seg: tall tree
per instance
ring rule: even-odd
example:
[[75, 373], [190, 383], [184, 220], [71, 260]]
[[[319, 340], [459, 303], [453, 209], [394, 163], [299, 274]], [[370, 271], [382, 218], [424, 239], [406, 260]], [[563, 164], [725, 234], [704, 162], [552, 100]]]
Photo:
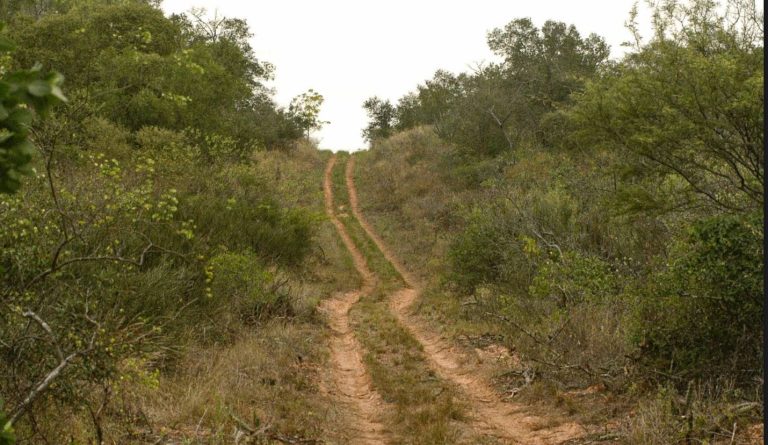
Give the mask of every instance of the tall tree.
[[363, 107], [366, 111], [370, 120], [369, 124], [362, 132], [363, 136], [367, 141], [372, 142], [377, 139], [381, 138], [385, 138], [391, 135], [395, 125], [396, 109], [389, 100], [383, 100], [377, 97], [371, 97], [364, 102]]

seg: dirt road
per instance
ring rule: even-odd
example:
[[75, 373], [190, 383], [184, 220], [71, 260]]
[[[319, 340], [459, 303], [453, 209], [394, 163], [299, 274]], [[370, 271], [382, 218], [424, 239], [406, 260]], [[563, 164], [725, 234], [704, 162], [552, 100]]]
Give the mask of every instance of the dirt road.
[[389, 443], [389, 435], [380, 420], [385, 412], [385, 405], [380, 396], [372, 387], [371, 379], [363, 362], [363, 349], [357, 340], [350, 325], [349, 316], [350, 309], [359, 299], [361, 294], [370, 293], [374, 286], [374, 276], [368, 267], [363, 256], [357, 249], [341, 223], [336, 216], [333, 201], [332, 182], [331, 175], [336, 160], [335, 155], [329, 162], [326, 169], [324, 183], [325, 206], [327, 214], [337, 230], [342, 240], [352, 257], [355, 267], [362, 279], [363, 285], [361, 289], [338, 294], [322, 303], [319, 310], [327, 315], [329, 325], [334, 332], [330, 345], [332, 368], [331, 373], [331, 391], [341, 405], [346, 418], [347, 440], [352, 444], [369, 445]]

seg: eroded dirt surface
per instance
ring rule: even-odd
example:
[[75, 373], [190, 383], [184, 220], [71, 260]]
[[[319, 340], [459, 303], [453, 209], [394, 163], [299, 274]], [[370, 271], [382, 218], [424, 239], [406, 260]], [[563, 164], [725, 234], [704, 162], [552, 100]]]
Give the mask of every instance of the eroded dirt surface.
[[480, 370], [473, 364], [475, 360], [450, 342], [428, 328], [412, 311], [412, 306], [419, 296], [421, 287], [416, 277], [407, 270], [399, 260], [384, 243], [366, 220], [360, 210], [356, 189], [354, 183], [354, 156], [347, 162], [346, 179], [352, 213], [368, 235], [387, 259], [402, 277], [407, 287], [392, 294], [389, 301], [390, 308], [402, 324], [422, 345], [432, 368], [441, 377], [456, 384], [470, 406], [474, 426], [479, 432], [514, 443], [535, 445], [558, 444], [585, 434], [583, 427], [575, 423], [563, 423], [551, 426], [551, 420], [527, 414], [524, 405], [503, 401], [482, 376]]
[[375, 278], [368, 268], [364, 258], [355, 246], [342, 224], [335, 215], [332, 186], [332, 172], [336, 159], [335, 155], [329, 161], [325, 171], [324, 190], [326, 211], [353, 259], [355, 267], [362, 278], [363, 284], [361, 289], [338, 294], [322, 302], [320, 309], [326, 316], [329, 324], [334, 333], [330, 343], [332, 369], [327, 390], [336, 398], [347, 423], [345, 438], [350, 444], [372, 445], [388, 443], [390, 435], [381, 422], [385, 409], [385, 405], [379, 394], [373, 389], [370, 376], [363, 362], [363, 349], [353, 333], [349, 320], [349, 311], [364, 293], [372, 292]]

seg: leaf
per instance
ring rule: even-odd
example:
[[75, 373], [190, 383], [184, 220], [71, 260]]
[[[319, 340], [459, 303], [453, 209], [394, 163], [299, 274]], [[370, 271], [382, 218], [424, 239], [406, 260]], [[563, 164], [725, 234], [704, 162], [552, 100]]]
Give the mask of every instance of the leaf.
[[51, 89], [51, 95], [59, 100], [63, 102], [67, 102], [69, 100], [63, 94], [62, 90], [56, 85], [54, 85]]
[[45, 78], [45, 80], [51, 84], [52, 86], [56, 85], [60, 85], [63, 81], [64, 80], [64, 76], [60, 73], [55, 71], [51, 71]]
[[5, 107], [1, 104], [0, 105], [0, 121], [3, 120], [5, 120], [9, 115], [9, 114]]
[[22, 130], [23, 131], [27, 131], [30, 125], [32, 124], [34, 116], [30, 110], [24, 108], [16, 107], [10, 113], [9, 120], [10, 118], [14, 125], [8, 124], [7, 125], [11, 130], [16, 131]]
[[44, 97], [49, 95], [53, 92], [51, 86], [49, 83], [42, 80], [36, 80], [32, 82], [27, 86], [28, 92], [34, 96], [39, 97]]
[[35, 148], [33, 144], [27, 140], [24, 140], [16, 146], [15, 145], [14, 150], [16, 155], [25, 159], [33, 156], [35, 152]]

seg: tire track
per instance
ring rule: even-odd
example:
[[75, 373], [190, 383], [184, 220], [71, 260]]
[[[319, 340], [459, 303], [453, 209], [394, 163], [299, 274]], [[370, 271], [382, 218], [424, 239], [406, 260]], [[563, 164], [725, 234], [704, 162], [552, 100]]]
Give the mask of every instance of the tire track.
[[343, 225], [335, 215], [333, 200], [332, 173], [336, 160], [335, 154], [327, 164], [324, 180], [325, 209], [327, 214], [352, 257], [355, 267], [362, 279], [363, 285], [360, 289], [337, 294], [321, 303], [319, 309], [326, 314], [330, 327], [335, 332], [330, 342], [331, 359], [333, 367], [331, 373], [333, 392], [347, 416], [350, 444], [373, 445], [388, 443], [390, 435], [380, 421], [386, 409], [385, 404], [378, 393], [373, 389], [370, 376], [363, 362], [363, 348], [357, 340], [350, 325], [349, 312], [351, 308], [359, 299], [362, 294], [372, 292], [375, 283], [374, 276], [368, 267], [362, 254], [358, 251]]
[[361, 213], [354, 181], [354, 156], [347, 163], [345, 175], [352, 213], [369, 237], [401, 276], [407, 286], [391, 295], [389, 302], [390, 308], [403, 326], [421, 343], [432, 368], [440, 377], [456, 384], [470, 405], [471, 415], [476, 429], [485, 434], [516, 443], [535, 445], [557, 444], [585, 434], [583, 427], [574, 423], [567, 423], [552, 427], [546, 427], [547, 419], [526, 414], [524, 405], [504, 402], [492, 388], [482, 377], [477, 367], [472, 365], [472, 358], [436, 333], [425, 327], [413, 313], [411, 307], [418, 298], [421, 291], [420, 283], [402, 264], [381, 239]]

